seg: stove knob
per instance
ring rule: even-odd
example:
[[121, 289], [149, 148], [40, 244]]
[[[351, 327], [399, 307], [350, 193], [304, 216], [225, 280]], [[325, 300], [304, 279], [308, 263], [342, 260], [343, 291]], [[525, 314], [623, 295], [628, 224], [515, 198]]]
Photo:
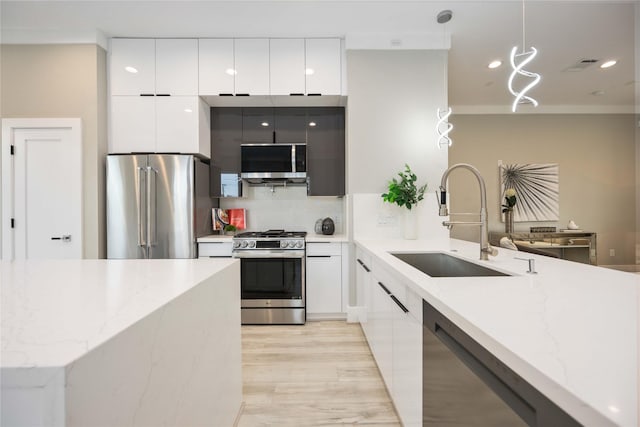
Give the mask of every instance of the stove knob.
[[303, 243], [300, 241], [299, 240], [296, 244], [296, 248], [301, 248], [303, 247]]
[[241, 247], [244, 248], [246, 248], [248, 245], [247, 241], [242, 241], [241, 243]]
[[285, 241], [281, 241], [280, 243], [280, 247], [282, 248], [286, 248], [288, 246], [288, 242]]
[[236, 241], [234, 243], [233, 241], [233, 246], [234, 250], [235, 248], [239, 248], [240, 246], [240, 242]]
[[250, 241], [249, 243], [249, 247], [251, 248], [255, 248], [256, 244], [256, 242], [254, 241]]

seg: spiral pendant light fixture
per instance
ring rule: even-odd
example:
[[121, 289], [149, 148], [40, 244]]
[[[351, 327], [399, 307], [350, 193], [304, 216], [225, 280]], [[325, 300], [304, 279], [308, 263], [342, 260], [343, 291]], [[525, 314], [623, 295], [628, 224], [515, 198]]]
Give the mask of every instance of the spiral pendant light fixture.
[[[452, 145], [452, 139], [448, 136], [453, 128], [453, 125], [447, 121], [452, 113], [452, 109], [448, 107], [444, 109], [438, 108], [436, 113], [437, 117], [436, 132], [438, 136], [437, 143], [438, 148], [449, 147]], [[437, 22], [441, 24], [445, 24], [451, 20], [452, 16], [451, 10], [442, 10], [437, 16]], [[443, 88], [445, 88], [445, 99], [447, 96], [446, 90], [447, 86], [447, 64], [443, 63]], [[443, 26], [443, 42], [446, 41], [446, 28]]]
[[[510, 60], [512, 71], [508, 80], [508, 90], [515, 97], [512, 106], [512, 112], [516, 112], [519, 104], [531, 104], [535, 107], [539, 106], [537, 100], [526, 94], [541, 81], [541, 75], [524, 69], [536, 56], [538, 52], [536, 48], [532, 47], [527, 52], [525, 40], [525, 7], [524, 0], [522, 0], [522, 52], [518, 54], [518, 46], [513, 47], [510, 54]], [[518, 75], [532, 80], [519, 90], [514, 88], [514, 81]]]

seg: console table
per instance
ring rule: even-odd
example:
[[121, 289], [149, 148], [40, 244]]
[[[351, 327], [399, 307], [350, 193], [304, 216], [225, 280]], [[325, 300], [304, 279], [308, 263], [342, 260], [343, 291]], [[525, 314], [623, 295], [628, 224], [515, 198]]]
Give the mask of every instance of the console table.
[[554, 257], [593, 265], [597, 265], [596, 244], [596, 233], [592, 232], [576, 231], [567, 231], [556, 232], [518, 232], [514, 233], [494, 232], [489, 233], [490, 244], [497, 247], [502, 237], [508, 237], [516, 246], [521, 251]]

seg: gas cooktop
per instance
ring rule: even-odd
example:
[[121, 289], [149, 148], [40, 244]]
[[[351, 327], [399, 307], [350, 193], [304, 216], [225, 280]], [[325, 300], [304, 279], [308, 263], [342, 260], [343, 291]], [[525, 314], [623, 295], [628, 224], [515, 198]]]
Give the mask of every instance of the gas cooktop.
[[307, 233], [302, 231], [296, 231], [274, 230], [267, 230], [265, 231], [259, 231], [245, 232], [236, 234], [235, 238], [249, 238], [253, 239], [260, 238], [304, 238]]

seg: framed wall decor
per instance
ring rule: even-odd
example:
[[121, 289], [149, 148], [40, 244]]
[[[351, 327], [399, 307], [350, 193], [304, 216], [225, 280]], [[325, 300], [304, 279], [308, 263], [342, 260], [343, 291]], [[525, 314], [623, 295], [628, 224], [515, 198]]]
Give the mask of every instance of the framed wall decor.
[[514, 222], [559, 221], [559, 166], [556, 162], [548, 164], [499, 164], [499, 170], [501, 190], [500, 205], [504, 202], [505, 189], [512, 188], [516, 190], [516, 204], [514, 208]]

